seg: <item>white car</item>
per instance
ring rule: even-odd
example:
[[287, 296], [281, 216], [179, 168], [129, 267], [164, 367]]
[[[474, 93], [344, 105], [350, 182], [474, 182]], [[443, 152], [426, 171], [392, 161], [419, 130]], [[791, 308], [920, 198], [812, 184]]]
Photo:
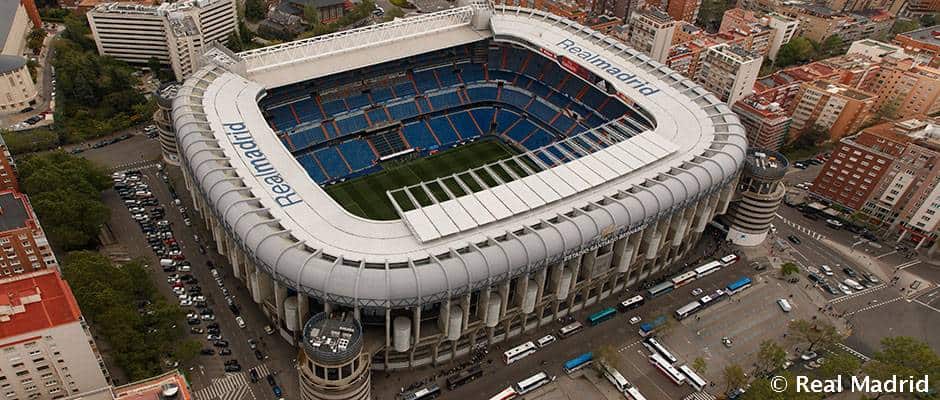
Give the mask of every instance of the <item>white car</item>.
[[822, 265], [821, 268], [822, 272], [827, 276], [833, 276], [834, 274], [832, 268], [827, 265]]
[[181, 272], [190, 272], [191, 270], [191, 266], [185, 265], [181, 266], [179, 268], [180, 273]]
[[543, 348], [556, 341], [557, 339], [552, 335], [547, 335], [538, 339], [536, 342], [539, 348]]
[[235, 320], [239, 327], [243, 329], [246, 328], [246, 324], [244, 320], [241, 316], [237, 316], [235, 319]]
[[700, 288], [696, 288], [691, 291], [691, 295], [693, 296], [697, 296], [702, 294], [703, 292], [704, 291]]
[[187, 299], [185, 300], [180, 300], [179, 305], [182, 307], [188, 307], [193, 305], [192, 301]]
[[636, 316], [629, 318], [629, 323], [632, 325], [634, 325], [638, 323], [642, 320], [641, 317], [637, 316]]
[[865, 287], [863, 286], [858, 282], [852, 279], [847, 278], [843, 280], [844, 284], [856, 290], [860, 291], [865, 289]]
[[806, 352], [808, 353], [804, 353], [799, 357], [804, 361], [809, 361], [814, 359], [819, 355], [815, 352]]
[[853, 292], [849, 287], [841, 283], [838, 283], [837, 285], [839, 290], [843, 293], [847, 295], [852, 294]]

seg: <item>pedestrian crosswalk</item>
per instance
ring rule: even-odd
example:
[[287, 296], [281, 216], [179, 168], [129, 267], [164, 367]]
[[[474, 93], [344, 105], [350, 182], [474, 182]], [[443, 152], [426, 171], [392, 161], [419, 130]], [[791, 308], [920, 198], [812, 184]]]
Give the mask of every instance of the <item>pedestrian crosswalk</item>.
[[866, 362], [870, 360], [871, 360], [871, 358], [863, 354], [840, 342], [835, 344], [847, 352]]
[[224, 377], [215, 378], [209, 386], [194, 392], [194, 396], [196, 400], [240, 400], [248, 398], [255, 399], [249, 383], [249, 371], [255, 369], [261, 378], [271, 373], [265, 364], [261, 364], [248, 370], [236, 373], [226, 373]]
[[684, 400], [716, 400], [715, 396], [703, 391], [704, 392], [694, 392], [687, 396], [682, 399]]
[[149, 160], [144, 160], [140, 161], [127, 163], [111, 167], [109, 172], [125, 172], [133, 170], [139, 170], [153, 168], [157, 167], [160, 163], [159, 161]]
[[884, 301], [880, 302], [873, 303], [869, 303], [869, 305], [858, 310], [844, 314], [847, 316], [850, 316], [858, 313], [868, 311], [872, 309], [876, 308], [898, 301], [904, 298], [903, 296], [898, 296], [898, 297]]
[[876, 291], [883, 289], [888, 287], [883, 283], [876, 286], [859, 291], [852, 294], [839, 297], [829, 300], [829, 303], [834, 304], [840, 303], [845, 301], [869, 294]]
[[825, 239], [825, 235], [823, 235], [788, 219], [778, 214], [777, 213], [777, 218], [787, 225], [805, 234], [815, 240], [820, 240]]

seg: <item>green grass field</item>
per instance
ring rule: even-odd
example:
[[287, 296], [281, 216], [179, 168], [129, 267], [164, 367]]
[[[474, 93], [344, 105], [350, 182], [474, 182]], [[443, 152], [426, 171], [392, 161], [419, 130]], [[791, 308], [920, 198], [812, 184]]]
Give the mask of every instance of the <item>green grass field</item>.
[[[498, 160], [510, 157], [518, 152], [498, 140], [487, 140], [474, 143], [449, 150], [424, 158], [402, 163], [391, 162], [383, 166], [384, 170], [373, 174], [325, 187], [326, 192], [350, 212], [359, 216], [379, 220], [393, 220], [399, 217], [385, 192], [454, 174]], [[451, 178], [441, 181], [457, 196], [465, 194], [465, 190]], [[445, 192], [437, 182], [427, 184], [429, 189], [439, 200], [444, 198]], [[481, 190], [478, 184], [463, 174], [459, 179], [473, 191]], [[412, 191], [415, 198], [423, 205], [432, 203], [423, 192]], [[506, 180], [511, 180], [506, 172], [497, 169], [497, 173]], [[489, 186], [497, 183], [487, 176], [483, 178]]]

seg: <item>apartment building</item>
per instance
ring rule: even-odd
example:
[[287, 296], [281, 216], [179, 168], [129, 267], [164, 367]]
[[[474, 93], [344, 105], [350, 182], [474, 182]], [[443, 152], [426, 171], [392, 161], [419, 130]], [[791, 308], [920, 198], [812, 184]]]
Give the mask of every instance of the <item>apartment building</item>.
[[738, 101], [732, 106], [732, 110], [738, 115], [742, 124], [745, 128], [749, 146], [771, 150], [779, 150], [788, 138], [790, 126], [792, 120], [784, 108], [777, 103], [767, 101], [754, 94]]
[[0, 255], [0, 278], [29, 273], [46, 269], [58, 269], [58, 264], [54, 254], [41, 226], [33, 211], [25, 194], [12, 191], [0, 192], [0, 247], [3, 251]]
[[127, 3], [104, 3], [92, 8], [86, 15], [99, 52], [130, 63], [145, 64], [153, 57], [171, 68], [177, 80], [182, 80], [195, 70], [197, 57], [205, 46], [213, 42], [225, 43], [230, 34], [237, 30], [237, 14], [234, 0], [188, 0], [174, 3], [165, 3], [155, 6]]
[[828, 130], [831, 139], [835, 140], [858, 131], [863, 123], [870, 117], [876, 100], [872, 94], [843, 85], [826, 81], [818, 80], [811, 82], [806, 82], [801, 85], [790, 111], [793, 120], [791, 127], [793, 139], [816, 126]]
[[702, 56], [701, 65], [695, 75], [694, 80], [710, 91], [714, 93], [721, 99], [731, 105], [752, 93], [755, 81], [760, 69], [763, 57], [755, 55], [737, 46], [725, 44], [720, 44], [708, 48]]
[[18, 191], [19, 189], [16, 171], [16, 165], [1, 135], [0, 138], [0, 192], [10, 191], [8, 190]]
[[852, 42], [846, 54], [851, 55], [856, 54], [867, 57], [876, 62], [881, 61], [883, 57], [892, 56], [904, 56], [904, 50], [899, 46], [889, 44], [871, 39], [865, 39], [853, 42]]
[[93, 400], [112, 400], [110, 386], [103, 370], [103, 363], [85, 323], [69, 286], [60, 276], [58, 270], [46, 270], [0, 280], [0, 293], [5, 293], [0, 299], [0, 392], [8, 399], [54, 399], [77, 398]]
[[667, 12], [674, 20], [692, 23], [696, 21], [699, 9], [701, 5], [701, 0], [667, 0]]
[[892, 41], [903, 48], [907, 54], [914, 56], [921, 56], [932, 67], [940, 67], [940, 25], [936, 25], [904, 33], [897, 34]]
[[708, 48], [718, 44], [709, 38], [706, 37], [694, 40], [675, 45], [670, 48], [670, 52], [665, 64], [674, 70], [688, 77], [695, 77], [701, 64], [702, 56]]
[[790, 41], [796, 32], [799, 26], [799, 21], [776, 13], [769, 13], [762, 18], [765, 25], [772, 29], [774, 35], [771, 37], [767, 57], [774, 61], [779, 51], [782, 46]]
[[664, 63], [668, 60], [676, 24], [668, 14], [657, 8], [651, 8], [633, 13], [630, 20], [629, 29], [630, 30], [628, 44], [659, 62]]
[[880, 110], [896, 118], [922, 117], [940, 112], [940, 69], [918, 64], [911, 58], [898, 58], [889, 56], [882, 59], [875, 71], [867, 76], [859, 85], [864, 90], [876, 95], [874, 110]]

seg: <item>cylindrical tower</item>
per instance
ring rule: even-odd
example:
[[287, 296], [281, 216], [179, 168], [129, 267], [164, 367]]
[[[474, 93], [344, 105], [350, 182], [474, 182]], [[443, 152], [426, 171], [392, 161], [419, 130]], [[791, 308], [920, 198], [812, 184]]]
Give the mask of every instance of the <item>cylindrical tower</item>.
[[788, 167], [788, 161], [780, 152], [751, 148], [748, 152], [735, 194], [728, 211], [729, 230], [728, 237], [733, 243], [742, 246], [755, 246], [761, 244], [765, 238], [779, 206], [785, 196], [786, 190], [782, 180]]
[[370, 396], [370, 355], [363, 350], [362, 327], [350, 312], [343, 317], [335, 319], [325, 313], [321, 312], [310, 318], [304, 327], [301, 348], [298, 359], [301, 391], [301, 398], [305, 400], [368, 400]]
[[157, 111], [153, 114], [153, 119], [156, 125], [164, 162], [171, 165], [179, 166], [179, 157], [176, 140], [176, 136], [172, 120], [172, 103], [177, 94], [180, 84], [175, 82], [171, 82], [160, 86], [154, 94], [158, 107]]

